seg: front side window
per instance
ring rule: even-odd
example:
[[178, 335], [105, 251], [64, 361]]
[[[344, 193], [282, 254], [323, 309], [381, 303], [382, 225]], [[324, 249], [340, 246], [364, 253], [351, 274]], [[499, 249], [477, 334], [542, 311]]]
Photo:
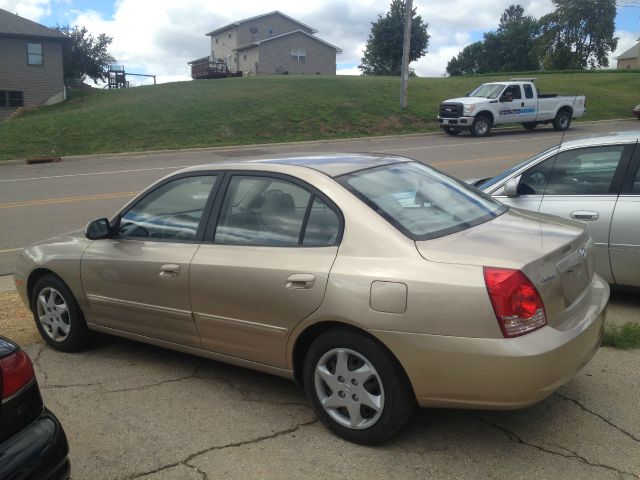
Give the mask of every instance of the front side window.
[[164, 240], [191, 241], [195, 240], [205, 206], [217, 177], [212, 175], [187, 177], [174, 180], [159, 187], [141, 199], [121, 217], [118, 231], [119, 237], [149, 240]]
[[43, 65], [43, 50], [42, 43], [35, 43], [27, 42], [27, 61], [28, 65], [40, 66]]
[[553, 167], [555, 156], [552, 157], [537, 164], [522, 174], [521, 179], [518, 185], [517, 193], [520, 195], [543, 195], [550, 178]]
[[612, 182], [615, 172], [622, 157], [625, 147], [624, 145], [611, 145], [578, 149], [562, 152], [557, 155], [550, 178], [545, 191], [545, 195], [602, 195], [611, 193]]
[[321, 246], [336, 245], [340, 230], [340, 221], [335, 211], [317, 196], [301, 186], [280, 178], [261, 176], [238, 175], [231, 178], [222, 206], [213, 241], [218, 244], [265, 246]]
[[307, 62], [307, 58], [306, 49], [304, 48], [300, 48], [296, 49], [291, 49], [291, 57], [294, 62], [302, 63], [306, 63]]
[[439, 237], [460, 231], [490, 220], [505, 212], [507, 208], [486, 195], [471, 187], [419, 163], [407, 162], [368, 169], [339, 177], [338, 181], [407, 236], [415, 240], [423, 240]]

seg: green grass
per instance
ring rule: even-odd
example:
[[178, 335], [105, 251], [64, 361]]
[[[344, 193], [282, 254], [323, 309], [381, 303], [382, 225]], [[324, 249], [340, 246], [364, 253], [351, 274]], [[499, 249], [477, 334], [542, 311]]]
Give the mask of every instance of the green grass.
[[[438, 104], [443, 100], [461, 95], [483, 82], [508, 78], [511, 74], [496, 76], [441, 78], [411, 78], [409, 89], [409, 108], [404, 112], [399, 109], [399, 78], [342, 76], [276, 76], [173, 83], [115, 91], [91, 90], [77, 93], [64, 103], [27, 112], [14, 120], [0, 123], [0, 160], [17, 158], [250, 144], [409, 133], [437, 130], [436, 117]], [[586, 94], [588, 113], [585, 120], [631, 117], [631, 107], [638, 103], [637, 87], [640, 83], [640, 72], [624, 73], [601, 73], [539, 74], [538, 85], [545, 92]]]
[[640, 348], [640, 324], [630, 323], [626, 323], [622, 325], [607, 325], [603, 336], [602, 345], [622, 349]]

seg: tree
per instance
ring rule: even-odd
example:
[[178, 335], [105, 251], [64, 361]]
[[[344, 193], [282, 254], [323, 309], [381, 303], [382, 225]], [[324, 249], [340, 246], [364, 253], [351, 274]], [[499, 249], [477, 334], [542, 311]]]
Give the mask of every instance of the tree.
[[117, 60], [106, 50], [112, 42], [112, 38], [103, 33], [95, 37], [84, 27], [72, 26], [65, 25], [53, 27], [71, 40], [63, 43], [63, 65], [65, 84], [81, 83], [88, 77], [96, 83], [100, 80], [106, 80], [108, 67]]
[[533, 70], [539, 69], [540, 63], [535, 53], [535, 41], [538, 30], [538, 24], [535, 18], [524, 14], [524, 8], [519, 5], [510, 5], [501, 16], [498, 28], [495, 32], [488, 32], [483, 35], [483, 40], [467, 46], [447, 64], [447, 74], [452, 75], [457, 75], [499, 72], [509, 72]]
[[[389, 11], [385, 16], [379, 15], [377, 21], [372, 23], [372, 27], [361, 62], [358, 67], [364, 75], [385, 75], [400, 76], [402, 65], [403, 38], [405, 11], [405, 4], [403, 0], [392, 0]], [[417, 15], [415, 7], [412, 12], [409, 62], [414, 61], [422, 57], [426, 54], [430, 37], [427, 32], [427, 23], [423, 22], [421, 16]]]
[[614, 35], [615, 30], [616, 0], [552, 0], [556, 10], [540, 19], [541, 31], [538, 48], [544, 67], [550, 69], [577, 69], [605, 67], [609, 65], [607, 55], [616, 49], [618, 40]]

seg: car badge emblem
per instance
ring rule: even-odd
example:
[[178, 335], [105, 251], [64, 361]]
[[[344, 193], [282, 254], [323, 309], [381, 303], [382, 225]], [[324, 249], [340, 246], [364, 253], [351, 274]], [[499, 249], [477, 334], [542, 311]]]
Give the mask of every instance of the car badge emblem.
[[581, 258], [585, 259], [587, 256], [586, 248], [584, 246], [580, 248], [578, 253]]

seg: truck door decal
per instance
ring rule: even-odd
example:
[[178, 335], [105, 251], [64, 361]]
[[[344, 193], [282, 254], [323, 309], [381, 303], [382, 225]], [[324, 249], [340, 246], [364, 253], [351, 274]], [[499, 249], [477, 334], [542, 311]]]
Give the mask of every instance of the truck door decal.
[[531, 114], [536, 113], [536, 107], [525, 107], [523, 108], [501, 109], [499, 111], [499, 115], [510, 115], [527, 114]]

